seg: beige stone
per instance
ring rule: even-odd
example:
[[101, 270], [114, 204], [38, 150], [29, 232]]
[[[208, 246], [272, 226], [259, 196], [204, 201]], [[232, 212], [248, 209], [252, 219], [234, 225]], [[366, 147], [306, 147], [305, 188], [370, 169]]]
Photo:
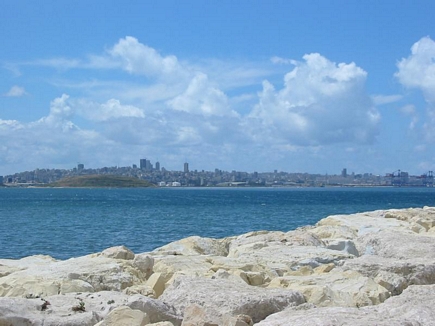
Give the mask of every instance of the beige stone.
[[110, 258], [128, 260], [133, 260], [135, 256], [133, 252], [129, 249], [124, 246], [115, 246], [117, 247], [113, 247], [105, 249], [101, 254], [103, 256]]
[[389, 291], [377, 283], [372, 279], [364, 276], [357, 272], [351, 271], [341, 272], [334, 272], [304, 276], [286, 276], [273, 279], [270, 283], [268, 287], [273, 288], [281, 287], [291, 289], [302, 293], [308, 303], [312, 303], [318, 306], [351, 306], [355, 307], [378, 304], [386, 300], [390, 295]]
[[165, 289], [165, 283], [163, 278], [160, 273], [153, 273], [146, 282], [146, 285], [154, 291], [157, 298], [161, 296], [163, 293]]
[[111, 311], [106, 317], [103, 321], [99, 322], [96, 326], [143, 326], [149, 324], [149, 320], [148, 316], [144, 313], [138, 310], [134, 310], [126, 306], [120, 306]]

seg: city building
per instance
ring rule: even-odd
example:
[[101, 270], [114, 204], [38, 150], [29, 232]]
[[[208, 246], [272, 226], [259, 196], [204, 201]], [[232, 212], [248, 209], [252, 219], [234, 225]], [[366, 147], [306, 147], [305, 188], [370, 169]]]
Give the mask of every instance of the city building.
[[140, 159], [140, 166], [139, 164], [140, 169], [146, 169], [146, 161], [148, 160], [144, 159]]
[[155, 169], [156, 171], [160, 171], [160, 162], [157, 161], [155, 164]]
[[3, 176], [0, 176], [0, 185], [3, 184]]
[[187, 162], [185, 163], [184, 164], [184, 173], [188, 173], [189, 171], [189, 167]]
[[84, 170], [84, 164], [78, 163], [77, 168], [78, 171], [80, 171]]
[[346, 178], [347, 176], [347, 169], [345, 168], [343, 168], [341, 175], [342, 177]]

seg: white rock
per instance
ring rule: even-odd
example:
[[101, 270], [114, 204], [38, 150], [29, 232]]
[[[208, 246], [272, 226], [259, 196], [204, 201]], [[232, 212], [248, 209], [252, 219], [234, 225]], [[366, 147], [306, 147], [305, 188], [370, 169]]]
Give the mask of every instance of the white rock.
[[144, 273], [145, 273], [147, 279], [152, 273], [153, 271], [154, 262], [154, 258], [150, 255], [146, 253], [141, 253], [143, 254], [136, 254], [134, 258], [133, 265], [133, 266], [137, 268]]
[[102, 251], [101, 255], [110, 258], [127, 260], [131, 260], [134, 259], [135, 255], [132, 251], [124, 246], [118, 246], [114, 247], [108, 248], [103, 251]]
[[104, 320], [94, 326], [143, 326], [149, 324], [149, 319], [147, 315], [139, 310], [134, 310], [129, 307], [125, 306], [121, 306], [116, 308], [109, 313]]
[[435, 318], [435, 311], [433, 307], [435, 304], [435, 297], [433, 294], [435, 290], [435, 285], [429, 286], [411, 286], [407, 289], [399, 296], [391, 297], [382, 304], [375, 306], [370, 306], [359, 308], [331, 307], [317, 308], [309, 307], [303, 310], [298, 307], [290, 308], [278, 313], [271, 315], [264, 320], [256, 324], [256, 326], [271, 326], [294, 325], [308, 326], [315, 325], [341, 325], [364, 326], [371, 325], [388, 326], [411, 325], [432, 325]]
[[159, 299], [174, 307], [179, 313], [184, 314], [185, 309], [192, 304], [198, 304], [203, 308], [208, 319], [222, 325], [222, 317], [225, 315], [235, 316], [241, 314], [250, 316], [254, 322], [262, 320], [267, 316], [275, 312], [282, 310], [288, 306], [301, 304], [305, 301], [303, 297], [300, 293], [294, 291], [282, 289], [266, 289], [220, 279], [213, 279], [186, 277], [179, 277], [175, 281], [163, 294]]

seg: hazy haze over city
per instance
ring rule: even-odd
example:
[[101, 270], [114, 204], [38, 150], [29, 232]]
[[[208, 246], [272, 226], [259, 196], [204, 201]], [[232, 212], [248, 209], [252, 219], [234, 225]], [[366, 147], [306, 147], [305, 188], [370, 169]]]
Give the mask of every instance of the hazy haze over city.
[[91, 168], [107, 166], [130, 166], [142, 158], [158, 161], [168, 170], [181, 170], [183, 162], [188, 162], [191, 169], [205, 170], [274, 171], [321, 173], [339, 173], [345, 166], [349, 172], [370, 172], [382, 174], [400, 169], [416, 174], [435, 169], [435, 1], [127, 1], [19, 1], [3, 0], [0, 4], [0, 175], [39, 168], [73, 168], [80, 162]]

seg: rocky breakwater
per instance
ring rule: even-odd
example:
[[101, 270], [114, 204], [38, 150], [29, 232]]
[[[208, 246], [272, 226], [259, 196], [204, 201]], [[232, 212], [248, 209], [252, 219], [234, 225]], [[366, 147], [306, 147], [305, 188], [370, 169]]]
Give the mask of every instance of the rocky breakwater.
[[154, 325], [167, 326], [220, 325], [235, 326], [258, 325], [432, 325], [435, 318], [435, 208], [426, 207], [411, 209], [378, 211], [346, 215], [329, 216], [316, 224], [288, 232], [260, 231], [222, 239], [191, 237], [174, 242], [150, 252], [135, 254], [125, 247], [113, 247], [98, 253], [62, 261], [46, 256], [32, 256], [17, 260], [0, 259], [0, 326], [14, 325]]

